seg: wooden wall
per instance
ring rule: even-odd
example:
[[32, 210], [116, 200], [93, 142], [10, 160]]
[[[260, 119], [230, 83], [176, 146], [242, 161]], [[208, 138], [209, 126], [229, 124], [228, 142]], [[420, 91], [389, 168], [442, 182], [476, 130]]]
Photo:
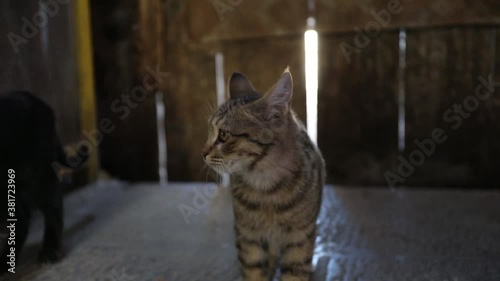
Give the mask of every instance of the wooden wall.
[[[206, 140], [208, 128], [206, 122], [212, 108], [216, 106], [215, 54], [220, 51], [224, 56], [225, 80], [235, 71], [243, 72], [250, 78], [257, 89], [264, 92], [275, 83], [288, 64], [291, 68], [294, 75], [295, 90], [293, 104], [300, 117], [305, 120], [305, 85], [303, 68], [304, 60], [302, 34], [298, 34], [276, 38], [272, 37], [257, 37], [246, 40], [219, 40], [208, 42], [200, 36], [208, 35], [205, 29], [214, 22], [219, 23], [220, 19], [211, 2], [203, 1], [166, 1], [170, 12], [167, 16], [167, 49], [166, 66], [172, 74], [166, 89], [166, 98], [167, 116], [166, 125], [168, 148], [168, 166], [170, 180], [192, 180], [203, 181], [207, 180], [207, 174], [200, 152]], [[247, 8], [255, 8], [250, 0], [241, 4], [244, 9], [234, 8], [233, 13], [229, 12], [224, 22], [229, 21], [229, 17], [236, 17]], [[288, 23], [281, 23], [283, 29], [291, 23], [298, 27], [296, 21], [289, 18]], [[299, 6], [292, 5], [297, 12], [301, 11]], [[272, 10], [272, 4], [265, 7]]]
[[320, 57], [318, 101], [318, 144], [324, 155], [327, 165], [328, 177], [330, 181], [353, 184], [358, 183], [379, 183], [383, 181], [384, 167], [388, 167], [397, 150], [398, 126], [398, 75], [399, 43], [398, 32], [388, 32], [379, 36], [358, 55], [352, 57], [350, 64], [346, 59], [342, 51], [338, 46], [343, 42], [353, 43], [354, 38], [351, 33], [338, 36], [329, 36], [321, 38], [319, 55]]
[[[387, 185], [386, 172], [397, 172], [400, 156], [408, 159], [416, 147], [415, 140], [429, 137], [435, 128], [442, 127], [449, 136], [446, 143], [437, 145], [436, 151], [399, 185], [496, 185], [500, 180], [494, 173], [500, 168], [497, 155], [500, 144], [497, 140], [500, 127], [498, 106], [490, 98], [478, 108], [458, 131], [449, 130], [449, 124], [441, 117], [446, 110], [473, 93], [478, 82], [477, 76], [495, 74], [497, 66], [493, 62], [496, 58], [496, 26], [500, 24], [500, 5], [492, 1], [417, 1], [319, 1], [316, 7], [317, 29], [320, 34], [319, 142], [327, 163], [330, 182], [349, 184], [368, 184]], [[213, 65], [210, 56], [217, 50], [225, 55], [226, 76], [237, 70], [247, 73], [261, 89], [272, 83], [273, 76], [285, 64], [291, 64], [295, 78], [296, 108], [301, 118], [305, 120], [305, 104], [302, 36], [307, 16], [305, 1], [218, 1], [219, 7], [213, 1], [191, 0], [185, 9], [189, 10], [187, 22], [178, 22], [174, 25], [187, 26], [181, 37], [172, 37], [172, 43], [190, 48], [199, 54], [180, 64], [201, 65], [203, 84], [175, 91], [178, 96], [196, 96], [200, 93], [210, 93], [210, 102], [215, 92]], [[376, 21], [374, 14], [393, 9], [386, 25], [363, 47], [347, 59], [341, 46], [344, 42], [356, 47], [356, 30], [364, 30], [367, 23]], [[193, 140], [187, 149], [195, 154], [185, 165], [191, 167], [190, 178], [200, 179], [196, 172], [202, 165], [196, 151], [202, 144], [203, 129], [187, 121], [189, 126], [188, 138]], [[398, 151], [398, 105], [401, 91], [405, 92], [405, 152]], [[400, 48], [400, 28], [406, 30], [406, 66], [401, 67]], [[203, 97], [197, 98], [203, 108]], [[179, 80], [187, 73], [179, 72]]]
[[[70, 145], [75, 149], [78, 143], [86, 138], [83, 130], [91, 131], [94, 127], [95, 107], [93, 101], [93, 94], [92, 73], [83, 74], [84, 65], [91, 65], [91, 59], [79, 60], [83, 51], [82, 42], [86, 43], [90, 41], [91, 32], [83, 32], [86, 24], [90, 24], [89, 20], [81, 16], [85, 10], [76, 8], [76, 4], [71, 1], [48, 1], [46, 6], [42, 6], [43, 1], [19, 1], [9, 0], [0, 2], [0, 33], [3, 37], [0, 41], [0, 58], [3, 67], [0, 76], [0, 92], [16, 90], [28, 90], [43, 100], [53, 108], [56, 118], [56, 126], [63, 145]], [[92, 148], [93, 153], [83, 168], [76, 171], [73, 175], [73, 182], [79, 185], [95, 180], [97, 168], [97, 147]], [[86, 1], [79, 1], [77, 4], [85, 6]], [[92, 51], [86, 48], [87, 54]]]
[[[95, 71], [96, 75], [96, 90], [98, 113], [98, 121], [107, 120], [111, 122], [113, 130], [103, 134], [103, 140], [101, 144], [101, 167], [113, 176], [126, 180], [135, 181], [151, 181], [158, 180], [158, 153], [155, 96], [156, 91], [162, 91], [164, 81], [152, 79], [147, 69], [166, 71], [164, 64], [163, 54], [166, 49], [161, 38], [163, 33], [165, 16], [162, 12], [165, 8], [161, 1], [115, 1], [91, 1], [93, 21]], [[151, 87], [145, 85], [144, 78]]]
[[495, 62], [497, 38], [497, 29], [492, 27], [455, 27], [453, 28], [440, 28], [424, 31], [409, 31], [407, 42], [406, 94], [407, 98], [406, 108], [407, 116], [407, 152], [417, 149], [413, 140], [427, 138], [435, 128], [442, 128], [448, 136], [447, 140], [438, 146], [435, 152], [415, 173], [409, 180], [417, 184], [426, 184], [431, 177], [434, 184], [473, 185], [498, 185], [500, 178], [494, 171], [500, 171], [498, 152], [500, 131], [500, 105], [493, 102], [500, 97], [498, 90], [491, 97], [478, 103], [478, 107], [469, 113], [464, 104], [465, 117], [455, 121], [457, 114], [443, 115], [449, 110], [454, 110], [454, 104], [462, 105], [475, 96], [476, 88], [480, 83], [479, 76], [486, 78], [500, 70], [500, 65]]
[[[404, 180], [398, 184], [425, 186], [437, 185], [456, 186], [497, 186], [500, 180], [494, 172], [500, 169], [498, 160], [500, 104], [494, 102], [499, 93], [493, 93], [492, 97], [479, 103], [478, 107], [455, 131], [452, 127], [457, 123], [442, 116], [449, 110], [454, 110], [454, 103], [461, 104], [470, 96], [474, 96], [476, 87], [480, 84], [478, 76], [486, 77], [497, 72], [500, 66], [496, 61], [497, 27], [464, 26], [460, 27], [438, 27], [430, 29], [409, 29], [406, 33], [406, 65], [399, 74], [399, 31], [387, 31], [378, 36], [349, 63], [341, 51], [325, 47], [321, 53], [325, 58], [320, 81], [320, 98], [319, 143], [327, 159], [330, 180], [341, 183], [358, 184], [387, 184], [385, 176], [387, 171], [399, 175], [398, 169], [402, 162], [398, 157], [410, 160], [415, 150], [422, 150], [414, 143], [432, 137], [433, 130], [441, 128], [448, 137], [443, 144], [436, 143], [435, 152], [425, 158], [423, 164], [414, 165], [415, 171], [409, 176], [403, 175]], [[405, 101], [405, 152], [398, 152], [398, 86], [403, 85]], [[352, 42], [353, 34], [343, 36], [327, 36], [322, 46], [338, 46], [342, 42]], [[337, 132], [333, 137], [331, 131]]]
[[[80, 113], [79, 94], [77, 82], [75, 42], [75, 27], [72, 19], [74, 8], [72, 3], [61, 5], [57, 15], [48, 19], [47, 24], [36, 29], [31, 38], [25, 37], [22, 30], [25, 23], [23, 18], [33, 23], [33, 15], [40, 9], [37, 1], [18, 1], [10, 0], [0, 2], [0, 33], [3, 37], [0, 41], [0, 59], [3, 65], [0, 77], [0, 91], [21, 90], [29, 90], [49, 104], [55, 111], [57, 122], [57, 128], [63, 143], [78, 142], [81, 133], [80, 122]], [[14, 49], [7, 36], [11, 32], [22, 37], [26, 40], [18, 45], [18, 53]]]
[[[443, 116], [447, 109], [474, 93], [478, 74], [500, 80], [499, 55], [500, 4], [493, 0], [465, 1], [400, 1], [391, 0], [361, 1], [337, 1], [317, 0], [315, 14], [320, 35], [319, 96], [319, 145], [326, 159], [330, 182], [348, 184], [370, 184], [387, 185], [385, 172], [397, 172], [401, 157], [409, 158], [416, 147], [414, 140], [430, 137], [433, 129], [443, 127], [449, 138], [410, 175], [404, 179], [403, 185], [448, 185], [485, 186], [498, 185], [500, 178], [496, 174], [500, 167], [499, 116], [498, 92], [480, 105], [458, 130], [453, 130]], [[262, 92], [273, 84], [285, 66], [290, 64], [295, 84], [294, 108], [305, 121], [305, 108], [303, 36], [307, 14], [306, 1], [262, 0], [189, 0], [148, 0], [132, 12], [132, 23], [139, 25], [128, 36], [140, 43], [132, 43], [131, 39], [100, 42], [121, 51], [120, 55], [106, 52], [106, 47], [96, 54], [105, 66], [113, 56], [111, 67], [121, 74], [114, 78], [105, 70], [99, 70], [109, 85], [101, 88], [101, 106], [106, 107], [118, 94], [106, 90], [123, 91], [131, 87], [145, 61], [149, 63], [159, 62], [170, 75], [160, 89], [164, 92], [167, 111], [166, 127], [168, 147], [168, 165], [170, 180], [207, 180], [199, 152], [206, 138], [206, 118], [216, 99], [214, 54], [218, 51], [224, 54], [225, 79], [234, 71], [244, 72]], [[154, 149], [145, 147], [154, 145], [155, 135], [152, 128], [140, 128], [141, 137], [131, 131], [151, 121], [152, 105], [137, 110], [138, 120], [123, 126], [114, 137], [107, 142], [106, 150], [112, 152], [102, 160], [109, 167], [124, 167], [119, 174], [127, 178], [127, 174], [136, 173], [136, 179], [153, 178], [140, 175], [146, 170], [156, 171]], [[388, 9], [394, 10], [386, 24], [368, 42], [347, 59], [341, 45], [355, 46], [357, 32], [377, 23], [375, 14]], [[398, 149], [398, 128], [399, 102], [403, 91], [405, 100], [405, 152]], [[400, 36], [402, 28], [406, 33], [406, 52], [402, 66]], [[122, 152], [130, 145], [144, 147], [144, 152]], [[134, 165], [119, 156], [127, 153]], [[162, 40], [147, 39], [143, 36], [161, 36]], [[95, 26], [95, 32], [103, 34], [100, 23]], [[130, 66], [131, 73], [124, 73], [124, 66]], [[154, 7], [166, 11], [163, 17]], [[124, 61], [120, 56], [132, 57]]]

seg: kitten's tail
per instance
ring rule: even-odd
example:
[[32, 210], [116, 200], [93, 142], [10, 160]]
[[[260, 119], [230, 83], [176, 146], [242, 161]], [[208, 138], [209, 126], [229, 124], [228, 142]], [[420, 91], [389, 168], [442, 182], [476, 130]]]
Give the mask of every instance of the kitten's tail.
[[56, 135], [55, 142], [57, 154], [56, 157], [56, 161], [65, 166], [72, 169], [80, 168], [88, 159], [90, 155], [90, 149], [87, 145], [83, 144], [77, 146], [77, 151], [73, 150], [65, 151], [63, 147], [60, 143], [59, 139]]
[[55, 154], [51, 165], [59, 181], [60, 182], [64, 181], [67, 175], [71, 175], [74, 170], [82, 166], [86, 162], [90, 155], [91, 149], [87, 145], [83, 144], [78, 145], [76, 151], [71, 149], [65, 150], [61, 144], [57, 135], [57, 133], [54, 133], [53, 141], [54, 149]]

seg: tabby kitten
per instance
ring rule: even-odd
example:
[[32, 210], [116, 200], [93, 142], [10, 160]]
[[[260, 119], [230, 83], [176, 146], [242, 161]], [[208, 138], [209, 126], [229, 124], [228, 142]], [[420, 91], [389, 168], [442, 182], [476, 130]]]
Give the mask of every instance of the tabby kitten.
[[293, 86], [291, 74], [287, 68], [277, 83], [264, 95], [260, 95], [245, 76], [239, 73], [234, 73], [229, 80], [229, 100], [218, 109], [209, 119], [209, 136], [202, 153], [205, 162], [218, 173], [229, 173], [231, 177], [231, 187], [235, 220], [236, 244], [243, 277], [246, 281], [272, 280], [280, 257], [281, 281], [309, 280], [312, 273], [312, 259], [315, 241], [316, 221], [320, 207], [325, 173], [323, 160], [320, 151], [311, 141], [305, 128], [291, 108]]

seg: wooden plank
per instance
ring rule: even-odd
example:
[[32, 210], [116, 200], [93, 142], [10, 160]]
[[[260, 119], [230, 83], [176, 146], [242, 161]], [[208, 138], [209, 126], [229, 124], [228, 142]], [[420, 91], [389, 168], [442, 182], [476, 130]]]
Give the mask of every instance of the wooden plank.
[[[74, 5], [76, 4], [71, 2], [66, 5], [60, 5], [60, 11], [57, 15], [49, 20], [48, 35], [48, 42], [45, 42], [46, 46], [42, 48], [42, 54], [45, 54], [44, 65], [46, 72], [51, 100], [56, 110], [56, 117], [60, 125], [58, 127], [63, 143], [78, 142], [82, 137], [82, 128], [81, 118], [83, 113], [81, 107], [80, 90], [77, 72], [77, 59], [76, 55], [77, 49], [77, 45], [75, 36]], [[95, 104], [90, 110], [95, 114]], [[41, 38], [45, 35], [40, 34]]]
[[[95, 93], [93, 63], [92, 39], [90, 22], [91, 18], [90, 13], [89, 0], [82, 0], [75, 3], [75, 7], [76, 40], [77, 52], [77, 70], [80, 93], [81, 123], [81, 129], [90, 132], [97, 129]], [[88, 161], [88, 180], [91, 182], [96, 180], [98, 168], [98, 145], [92, 145], [91, 150], [92, 153]]]
[[307, 17], [307, 1], [266, 0], [194, 0], [190, 0], [187, 7], [188, 25], [190, 38], [194, 41], [199, 42], [206, 42], [231, 39], [253, 38], [286, 35], [298, 35], [304, 31]]
[[[345, 0], [339, 1], [317, 0], [315, 14], [317, 21], [317, 28], [320, 33], [337, 33], [350, 32], [357, 33], [356, 29], [365, 30], [366, 25], [379, 26], [383, 29], [416, 28], [477, 24], [482, 25], [500, 25], [500, 2], [493, 0], [479, 0], [475, 1], [459, 0], [424, 0], [420, 1], [402, 0]], [[188, 18], [188, 30], [189, 38], [195, 42], [207, 42], [277, 36], [299, 35], [305, 31], [308, 14], [307, 1], [265, 0], [189, 0], [186, 9], [186, 14]], [[372, 14], [380, 14], [380, 18]], [[178, 3], [177, 7], [183, 4]]]
[[[498, 172], [500, 169], [500, 87], [496, 86], [491, 96], [482, 103], [478, 118], [481, 124], [480, 141], [480, 165], [476, 166], [481, 186], [499, 187], [500, 183], [500, 176]], [[492, 66], [493, 81], [500, 82], [500, 28], [495, 28], [490, 31], [491, 49], [492, 53], [490, 57], [494, 58], [488, 60], [492, 62]]]
[[[53, 3], [46, 9], [40, 10], [39, 2], [5, 1], [0, 4], [2, 14], [0, 28], [3, 34], [17, 35], [17, 44], [12, 45], [7, 37], [0, 42], [0, 58], [4, 63], [9, 71], [4, 71], [0, 76], [0, 91], [23, 90], [28, 90], [46, 102], [54, 111], [56, 118], [56, 125], [59, 137], [64, 145], [70, 144], [73, 148], [82, 138], [80, 98], [80, 88], [77, 82], [77, 67], [75, 33], [75, 24], [74, 3]], [[89, 179], [87, 165], [73, 175], [73, 182], [78, 185], [87, 183]], [[91, 159], [91, 163], [97, 164], [96, 159]], [[86, 109], [92, 110], [94, 106], [92, 105]], [[45, 14], [38, 13], [45, 10]], [[92, 56], [87, 60], [91, 62]], [[91, 173], [95, 175], [95, 169]], [[35, 19], [36, 14], [40, 15]]]
[[275, 38], [271, 40], [249, 40], [230, 42], [226, 42], [222, 47], [225, 58], [225, 74], [227, 78], [234, 72], [242, 72], [251, 80], [254, 85], [261, 93], [265, 93], [269, 88], [275, 84], [286, 67], [290, 66], [294, 84], [293, 107], [300, 118], [305, 124], [306, 120], [306, 102], [305, 87], [304, 56], [304, 48], [303, 37], [296, 36], [287, 38]]
[[355, 27], [365, 30], [365, 27], [370, 23], [380, 26], [387, 29], [412, 28], [478, 24], [500, 24], [500, 2], [493, 0], [479, 0], [475, 1], [457, 0], [423, 0], [419, 1], [405, 0], [375, 0], [371, 1], [357, 0], [351, 1], [347, 0], [341, 1], [317, 0], [318, 6], [316, 14], [318, 23], [318, 30], [321, 32], [353, 32]]
[[215, 61], [214, 55], [179, 44], [167, 45], [169, 52], [165, 65], [172, 74], [169, 78], [165, 91], [166, 119], [166, 125], [169, 181], [201, 181], [214, 180], [208, 177], [208, 170], [205, 166], [201, 154], [201, 150], [206, 140], [208, 131], [207, 120], [212, 108], [216, 108]]
[[[122, 147], [122, 151], [118, 152], [122, 158], [129, 160], [125, 162], [115, 162], [113, 165], [119, 168], [120, 177], [133, 181], [157, 181], [159, 177], [158, 139], [157, 130], [156, 103], [155, 94], [164, 89], [168, 78], [163, 61], [165, 50], [163, 36], [164, 28], [162, 22], [165, 17], [165, 7], [163, 1], [157, 0], [133, 1], [131, 5], [137, 5], [137, 33], [132, 34], [132, 57], [129, 61], [132, 73], [131, 84], [125, 94], [130, 96], [136, 105], [130, 107], [130, 115], [117, 121], [118, 130], [114, 142], [123, 142], [123, 137], [127, 136], [127, 140]], [[118, 10], [121, 3], [117, 2]]]
[[[112, 175], [124, 180], [137, 181], [158, 181], [158, 147], [155, 92], [165, 90], [168, 78], [165, 74], [168, 70], [164, 61], [166, 49], [163, 36], [165, 29], [163, 22], [166, 10], [164, 1], [151, 0], [143, 1], [128, 0], [124, 1], [115, 1], [97, 2], [92, 7], [94, 12], [93, 29], [95, 37], [96, 63], [96, 80], [98, 99], [99, 121], [109, 120], [114, 128], [111, 132], [105, 133], [101, 146], [101, 167]], [[136, 26], [135, 30], [130, 29], [130, 26]]]
[[319, 96], [319, 114], [318, 143], [326, 160], [329, 180], [335, 183], [354, 184], [386, 184], [382, 173], [391, 166], [397, 147], [398, 98], [397, 93], [398, 53], [398, 32], [385, 32], [372, 41], [355, 56], [348, 60], [339, 46], [344, 43], [353, 44], [354, 39], [352, 35], [334, 36], [329, 36], [320, 41]]
[[[483, 149], [490, 150], [481, 144], [481, 139], [484, 135], [484, 102], [480, 102], [474, 110], [467, 110], [467, 101], [474, 105], [475, 88], [480, 84], [479, 76], [486, 77], [492, 73], [491, 60], [493, 52], [491, 41], [491, 28], [448, 28], [425, 31], [408, 31], [407, 38], [406, 98], [406, 149], [405, 158], [410, 160], [412, 152], [416, 156], [417, 151], [423, 151], [415, 142], [430, 138], [434, 130], [442, 130], [447, 138], [445, 142], [436, 144], [436, 150], [424, 158], [423, 164], [415, 166], [415, 171], [404, 184], [413, 185], [444, 185], [448, 186], [463, 185], [476, 185], [481, 183], [478, 167], [482, 166], [481, 153]], [[464, 107], [464, 114], [460, 113], [456, 106]]]
[[[59, 5], [59, 12], [52, 17], [48, 17], [46, 24], [33, 25], [33, 16], [39, 9], [38, 2], [25, 3], [13, 1], [1, 2], [1, 11], [0, 28], [6, 39], [0, 41], [0, 57], [9, 71], [5, 71], [0, 74], [0, 91], [27, 90], [32, 92], [43, 100], [53, 108], [55, 112], [58, 132], [63, 143], [66, 144], [78, 141], [81, 133], [80, 122], [80, 106], [78, 88], [76, 78], [76, 64], [75, 53], [73, 8], [71, 3], [64, 5]], [[23, 26], [28, 25], [23, 21], [23, 17], [34, 26], [33, 31], [26, 27], [25, 28], [34, 34], [28, 36], [23, 35]], [[7, 33], [24, 38], [16, 40], [17, 44], [12, 45], [7, 37]]]
[[[128, 26], [137, 23], [136, 14], [129, 11], [137, 11], [137, 5], [131, 1], [92, 1], [92, 21], [94, 49], [95, 78], [97, 102], [97, 108], [99, 121], [110, 119], [114, 129], [103, 133], [103, 139], [100, 145], [100, 161], [101, 169], [105, 170], [110, 174], [119, 178], [129, 179], [130, 170], [127, 166], [132, 162], [127, 147], [132, 146], [127, 134], [127, 129], [120, 117], [123, 111], [113, 112], [112, 106], [115, 101], [121, 102], [120, 94], [129, 94], [134, 84], [135, 73], [132, 58], [136, 60], [137, 54], [133, 47], [134, 37]], [[120, 107], [124, 104], [120, 103]], [[116, 31], [115, 33], [109, 31]]]

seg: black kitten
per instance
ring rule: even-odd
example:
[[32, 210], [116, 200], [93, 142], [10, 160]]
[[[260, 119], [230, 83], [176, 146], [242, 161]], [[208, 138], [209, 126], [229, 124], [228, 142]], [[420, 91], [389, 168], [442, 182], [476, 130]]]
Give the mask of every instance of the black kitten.
[[[63, 193], [61, 185], [53, 165], [63, 165], [68, 166], [69, 158], [65, 153], [57, 135], [53, 110], [41, 100], [28, 92], [18, 91], [0, 94], [0, 170], [2, 189], [5, 194], [0, 195], [1, 200], [0, 204], [2, 217], [0, 223], [1, 259], [4, 272], [9, 268], [7, 257], [10, 253], [11, 247], [15, 247], [15, 254], [16, 265], [19, 260], [19, 254], [27, 237], [30, 220], [31, 208], [36, 206], [40, 208], [44, 216], [44, 233], [43, 246], [38, 259], [43, 262], [55, 262], [61, 258], [62, 235], [63, 229]], [[7, 201], [7, 194], [15, 196], [15, 245], [8, 239], [11, 234], [5, 226], [11, 224], [7, 220], [11, 216]], [[7, 190], [13, 187], [8, 188], [9, 169], [15, 170], [15, 193]], [[87, 157], [88, 150], [86, 146], [79, 151], [79, 156], [82, 164]]]

